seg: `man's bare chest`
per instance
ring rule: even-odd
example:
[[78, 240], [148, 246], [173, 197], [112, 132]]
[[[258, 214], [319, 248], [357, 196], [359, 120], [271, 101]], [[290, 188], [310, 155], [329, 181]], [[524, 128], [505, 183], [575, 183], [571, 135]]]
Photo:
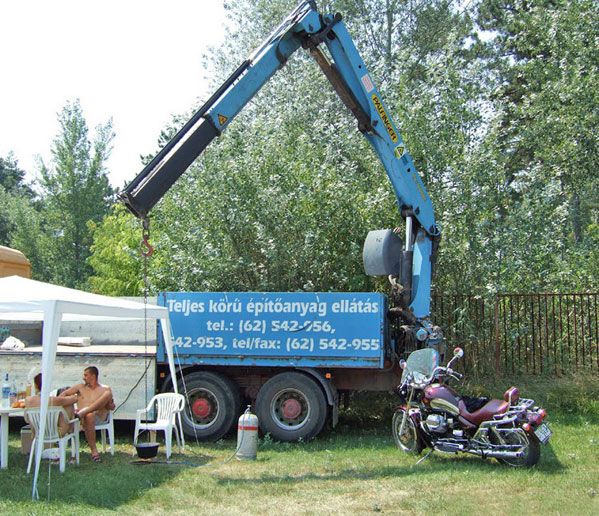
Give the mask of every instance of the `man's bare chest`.
[[96, 400], [103, 394], [104, 390], [103, 388], [99, 387], [92, 389], [88, 387], [82, 387], [79, 391], [79, 396], [81, 401], [91, 402]]

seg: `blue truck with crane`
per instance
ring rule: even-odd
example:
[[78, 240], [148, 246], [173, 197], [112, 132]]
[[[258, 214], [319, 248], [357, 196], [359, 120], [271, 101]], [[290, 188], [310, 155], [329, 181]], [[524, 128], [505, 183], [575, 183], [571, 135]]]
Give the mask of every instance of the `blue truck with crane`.
[[443, 348], [443, 334], [430, 318], [431, 279], [440, 235], [431, 200], [397, 128], [340, 15], [319, 13], [314, 1], [302, 1], [249, 58], [245, 60], [119, 195], [129, 210], [143, 221], [145, 239], [149, 234], [149, 214], [153, 207], [217, 135], [221, 135], [241, 110], [298, 49], [305, 49], [314, 59], [341, 100], [357, 121], [358, 129], [370, 143], [387, 174], [396, 195], [399, 211], [404, 222], [403, 237], [398, 229], [369, 231], [363, 249], [365, 273], [374, 276], [388, 276], [391, 285], [389, 295], [371, 292], [327, 293], [301, 292], [168, 292], [159, 294], [158, 301], [169, 308], [180, 375], [176, 380], [168, 376], [163, 345], [159, 344], [156, 358], [160, 389], [169, 390], [175, 380], [188, 401], [183, 417], [184, 432], [190, 437], [218, 440], [234, 426], [244, 401], [253, 403], [263, 432], [279, 440], [311, 439], [321, 431], [326, 421], [337, 422], [339, 402], [345, 393], [356, 391], [389, 391], [398, 385], [401, 373], [398, 363], [401, 354], [422, 347]]

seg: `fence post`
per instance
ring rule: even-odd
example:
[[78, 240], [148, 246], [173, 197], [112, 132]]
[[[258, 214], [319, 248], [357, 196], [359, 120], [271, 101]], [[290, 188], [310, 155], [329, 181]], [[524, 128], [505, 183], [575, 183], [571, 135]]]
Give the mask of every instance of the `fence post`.
[[498, 375], [501, 375], [500, 346], [499, 318], [499, 294], [495, 294], [494, 299], [494, 329], [495, 351], [495, 370]]

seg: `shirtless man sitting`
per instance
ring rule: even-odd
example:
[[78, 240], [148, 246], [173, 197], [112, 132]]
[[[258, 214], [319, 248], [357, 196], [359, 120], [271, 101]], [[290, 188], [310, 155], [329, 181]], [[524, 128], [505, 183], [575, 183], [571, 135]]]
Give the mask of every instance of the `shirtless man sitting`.
[[[67, 421], [61, 413], [58, 420], [59, 434], [63, 436], [72, 431], [74, 426], [68, 422], [74, 418], [74, 406], [77, 401], [77, 395], [66, 396], [62, 395], [60, 396], [50, 396], [49, 401], [49, 406], [62, 406], [67, 413], [68, 417]], [[40, 394], [29, 396], [25, 399], [25, 408], [33, 408], [40, 407]], [[34, 384], [38, 393], [41, 393], [42, 387], [42, 374], [40, 373], [34, 377]]]
[[98, 382], [98, 369], [94, 366], [86, 367], [83, 374], [83, 383], [75, 385], [62, 392], [62, 396], [67, 396], [76, 395], [78, 409], [75, 413], [81, 420], [87, 441], [90, 447], [92, 460], [95, 462], [102, 462], [96, 447], [96, 425], [105, 422], [109, 411], [114, 409], [113, 395], [110, 387], [103, 385]]

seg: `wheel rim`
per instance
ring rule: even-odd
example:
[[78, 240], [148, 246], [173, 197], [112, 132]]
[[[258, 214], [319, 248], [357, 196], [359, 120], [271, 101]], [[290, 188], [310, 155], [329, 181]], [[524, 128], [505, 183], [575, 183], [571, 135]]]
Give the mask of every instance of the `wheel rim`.
[[286, 388], [276, 393], [271, 402], [270, 407], [270, 411], [271, 419], [281, 428], [287, 430], [297, 430], [301, 428], [308, 422], [311, 411], [311, 405], [304, 393], [296, 389], [290, 388]]
[[395, 422], [393, 432], [396, 443], [403, 451], [414, 451], [416, 448], [417, 440], [416, 429], [410, 417], [407, 418], [401, 436], [399, 433], [403, 419], [404, 411], [401, 411], [396, 414]]
[[503, 440], [505, 444], [516, 445], [521, 445], [522, 447], [523, 455], [518, 458], [512, 458], [510, 457], [506, 458], [502, 458], [503, 462], [508, 465], [515, 467], [520, 467], [526, 464], [530, 450], [528, 439], [523, 435], [519, 432], [515, 432], [511, 433], [507, 433]]
[[212, 425], [216, 420], [219, 414], [220, 410], [218, 399], [210, 390], [201, 388], [193, 391], [189, 394], [189, 403], [186, 412], [187, 418], [193, 426], [199, 429], [206, 428]]

